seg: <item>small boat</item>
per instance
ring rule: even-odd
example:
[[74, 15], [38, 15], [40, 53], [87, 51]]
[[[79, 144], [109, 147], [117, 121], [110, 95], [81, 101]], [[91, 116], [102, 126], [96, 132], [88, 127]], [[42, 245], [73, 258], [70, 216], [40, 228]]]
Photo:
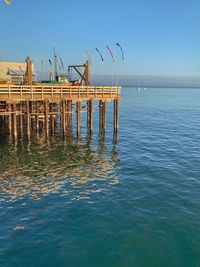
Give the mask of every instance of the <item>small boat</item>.
[[140, 83], [138, 83], [136, 90], [137, 92], [141, 91]]
[[81, 85], [81, 81], [79, 80], [72, 80], [74, 81], [70, 81], [70, 85], [73, 86], [77, 86]]

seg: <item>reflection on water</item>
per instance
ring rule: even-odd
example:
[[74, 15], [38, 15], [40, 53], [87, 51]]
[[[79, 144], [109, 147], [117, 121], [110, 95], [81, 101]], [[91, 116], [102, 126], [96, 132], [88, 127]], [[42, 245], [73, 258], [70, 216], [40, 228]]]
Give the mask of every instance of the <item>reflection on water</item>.
[[92, 193], [98, 192], [104, 190], [104, 184], [106, 179], [108, 184], [114, 184], [119, 183], [115, 177], [115, 166], [119, 160], [118, 155], [118, 150], [115, 136], [113, 140], [113, 145], [108, 152], [105, 141], [105, 136], [99, 136], [98, 142], [94, 142], [92, 136], [85, 139], [77, 139], [70, 133], [64, 140], [58, 136], [51, 137], [47, 140], [45, 135], [39, 137], [35, 136], [29, 141], [21, 139], [17, 143], [10, 139], [1, 138], [0, 149], [0, 205], [6, 202], [13, 202], [22, 198], [28, 196], [34, 199], [39, 199], [43, 196], [52, 193], [58, 193], [62, 195], [70, 194], [75, 192], [75, 199], [85, 198], [89, 198]]

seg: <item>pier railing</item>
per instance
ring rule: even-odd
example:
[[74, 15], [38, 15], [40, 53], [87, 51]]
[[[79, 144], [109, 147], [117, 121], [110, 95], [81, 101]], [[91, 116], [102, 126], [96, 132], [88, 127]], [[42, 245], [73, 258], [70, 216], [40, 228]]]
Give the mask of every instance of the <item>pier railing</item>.
[[0, 101], [15, 100], [23, 101], [24, 100], [52, 100], [69, 99], [73, 100], [74, 99], [86, 100], [105, 99], [111, 100], [116, 99], [120, 99], [121, 95], [121, 86], [74, 86], [42, 85], [34, 85], [30, 86], [26, 85], [0, 85]]

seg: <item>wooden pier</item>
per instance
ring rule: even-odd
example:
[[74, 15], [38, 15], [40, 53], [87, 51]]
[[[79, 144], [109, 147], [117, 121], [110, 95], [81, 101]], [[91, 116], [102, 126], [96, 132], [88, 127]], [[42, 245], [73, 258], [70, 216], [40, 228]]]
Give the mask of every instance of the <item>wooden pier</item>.
[[89, 132], [92, 133], [93, 129], [93, 103], [94, 101], [99, 103], [99, 126], [101, 131], [106, 131], [106, 104], [111, 101], [113, 102], [113, 129], [115, 133], [118, 131], [118, 126], [119, 122], [118, 117], [118, 103], [121, 97], [121, 87], [117, 86], [92, 86], [86, 85], [82, 86], [48, 85], [41, 84], [35, 85], [0, 85], [0, 131], [7, 129], [13, 136], [17, 137], [18, 133], [24, 134], [25, 132], [30, 137], [32, 130], [39, 131], [40, 127], [44, 128], [48, 136], [50, 129], [53, 131], [56, 119], [59, 117], [63, 132], [65, 136], [67, 129], [72, 128], [72, 117], [73, 111], [76, 115], [76, 124], [77, 134], [80, 135], [81, 123], [81, 112], [82, 104], [86, 102], [87, 120], [87, 127]]

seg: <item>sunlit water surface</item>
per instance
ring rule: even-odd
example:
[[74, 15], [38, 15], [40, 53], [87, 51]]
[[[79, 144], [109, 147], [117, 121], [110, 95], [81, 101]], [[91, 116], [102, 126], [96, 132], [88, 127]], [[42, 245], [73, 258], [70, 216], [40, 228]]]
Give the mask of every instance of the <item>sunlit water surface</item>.
[[123, 88], [120, 106], [120, 124], [118, 136], [113, 136], [113, 108], [112, 103], [107, 106], [107, 128], [105, 137], [98, 133], [98, 114], [94, 115], [94, 132], [91, 137], [86, 134], [84, 113], [81, 137], [77, 138], [75, 134], [69, 133], [64, 140], [60, 134], [56, 134], [46, 139], [45, 135], [37, 136], [33, 135], [29, 141], [24, 137], [19, 137], [17, 142], [8, 137], [1, 136], [0, 143], [0, 267], [45, 266], [163, 266], [200, 266], [200, 103], [200, 89], [151, 88], [138, 92], [133, 88]]

